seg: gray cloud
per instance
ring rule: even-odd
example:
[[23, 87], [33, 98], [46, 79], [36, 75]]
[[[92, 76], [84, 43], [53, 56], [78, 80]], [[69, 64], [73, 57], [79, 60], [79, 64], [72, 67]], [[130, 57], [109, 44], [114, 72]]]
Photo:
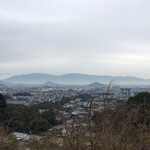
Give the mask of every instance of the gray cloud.
[[12, 0], [0, 1], [0, 64], [1, 72], [8, 72], [14, 74], [18, 74], [34, 72], [44, 72], [52, 74], [59, 74], [75, 72], [94, 74], [126, 75], [131, 75], [149, 78], [150, 64], [150, 24], [149, 17], [150, 11], [149, 9], [150, 1], [146, 0], [127, 0], [123, 1], [117, 0], [81, 0]]

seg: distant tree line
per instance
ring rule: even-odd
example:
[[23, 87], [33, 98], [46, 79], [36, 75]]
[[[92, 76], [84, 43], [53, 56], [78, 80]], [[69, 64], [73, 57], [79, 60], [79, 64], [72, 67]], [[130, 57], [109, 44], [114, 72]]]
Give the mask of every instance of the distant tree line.
[[16, 93], [12, 95], [14, 96], [34, 96], [30, 93], [26, 92], [27, 93]]

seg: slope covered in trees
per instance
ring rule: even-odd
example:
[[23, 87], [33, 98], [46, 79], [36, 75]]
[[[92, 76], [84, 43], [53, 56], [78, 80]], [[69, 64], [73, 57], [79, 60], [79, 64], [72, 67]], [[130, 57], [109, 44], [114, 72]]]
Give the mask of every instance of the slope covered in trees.
[[31, 106], [27, 106], [13, 105], [8, 104], [6, 108], [0, 109], [0, 122], [3, 126], [7, 127], [12, 131], [27, 132], [31, 131], [34, 133], [45, 131], [57, 123], [55, 119], [55, 114], [54, 114], [52, 105], [49, 103], [46, 104], [46, 111], [42, 113], [40, 113], [40, 111], [41, 105], [44, 110], [45, 108], [42, 104]]

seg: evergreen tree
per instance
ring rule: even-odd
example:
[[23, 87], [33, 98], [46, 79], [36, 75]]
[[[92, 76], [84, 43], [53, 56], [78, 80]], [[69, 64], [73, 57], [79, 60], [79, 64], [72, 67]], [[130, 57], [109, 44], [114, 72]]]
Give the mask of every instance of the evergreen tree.
[[5, 99], [3, 95], [0, 93], [0, 108], [2, 108], [6, 107], [7, 104]]

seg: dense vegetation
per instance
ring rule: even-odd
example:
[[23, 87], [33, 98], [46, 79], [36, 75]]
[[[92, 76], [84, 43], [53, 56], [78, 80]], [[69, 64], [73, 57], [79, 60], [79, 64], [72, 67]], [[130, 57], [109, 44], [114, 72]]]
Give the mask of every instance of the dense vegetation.
[[3, 95], [1, 93], [0, 95], [0, 108], [2, 108], [6, 107], [7, 104], [5, 99]]
[[63, 96], [61, 100], [61, 105], [63, 105], [67, 103], [70, 103], [71, 98], [69, 97], [67, 97]]
[[[47, 104], [42, 103], [42, 104], [31, 106], [26, 106], [14, 105], [8, 104], [7, 107], [0, 109], [0, 123], [4, 126], [8, 128], [12, 131], [27, 132], [27, 133], [31, 131], [34, 133], [45, 131], [51, 127], [51, 126], [56, 124], [57, 123], [55, 119], [55, 114], [54, 114], [52, 105], [49, 103], [45, 103]], [[40, 109], [43, 109], [43, 112], [40, 113]]]
[[84, 100], [91, 98], [91, 95], [89, 94], [78, 94], [80, 95], [75, 98], [80, 98]]
[[25, 93], [16, 93], [12, 95], [14, 96], [33, 96], [33, 95], [27, 92]]

